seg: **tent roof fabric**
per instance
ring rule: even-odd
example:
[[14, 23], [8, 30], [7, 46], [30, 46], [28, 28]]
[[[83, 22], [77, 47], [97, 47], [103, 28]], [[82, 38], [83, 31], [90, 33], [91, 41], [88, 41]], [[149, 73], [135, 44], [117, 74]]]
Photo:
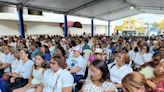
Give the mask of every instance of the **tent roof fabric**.
[[[92, 18], [96, 18], [104, 20], [114, 20], [134, 15], [141, 13], [149, 13], [160, 14], [164, 14], [164, 1], [162, 0], [0, 0], [0, 6], [1, 4], [6, 5], [6, 4], [8, 5], [12, 4], [13, 5], [18, 5], [20, 4], [26, 7], [36, 9], [42, 10], [51, 11], [55, 13], [59, 13], [64, 14], [74, 15]], [[133, 8], [135, 9], [130, 9], [131, 6], [135, 7]]]

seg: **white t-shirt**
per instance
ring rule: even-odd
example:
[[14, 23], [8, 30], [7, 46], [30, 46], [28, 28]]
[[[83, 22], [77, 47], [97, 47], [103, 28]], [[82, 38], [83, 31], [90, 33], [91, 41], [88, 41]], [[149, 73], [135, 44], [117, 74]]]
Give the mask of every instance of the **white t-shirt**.
[[34, 70], [34, 66], [33, 69], [32, 74], [33, 78], [31, 82], [33, 84], [40, 84], [42, 82], [43, 74], [44, 69], [43, 68], [37, 69], [39, 70], [35, 69]]
[[20, 60], [17, 59], [11, 64], [12, 72], [16, 72], [19, 67], [23, 62], [23, 61], [19, 59]]
[[145, 54], [144, 53], [144, 57], [147, 63], [148, 62], [152, 60], [152, 58], [153, 54], [149, 53]]
[[134, 50], [130, 50], [128, 53], [128, 54], [130, 57], [131, 62], [133, 59], [134, 61], [135, 55], [135, 54]]
[[110, 74], [110, 78], [112, 82], [121, 83], [122, 83], [122, 79], [128, 74], [134, 71], [132, 69], [129, 65], [126, 64], [119, 68], [117, 64], [113, 65], [115, 63], [112, 63], [108, 65], [108, 67]]
[[[10, 53], [6, 54], [4, 54], [3, 58], [2, 56], [2, 61], [0, 61], [4, 64], [7, 63], [11, 64], [17, 59], [14, 57], [15, 56]], [[9, 72], [10, 71], [9, 67], [5, 69], [4, 72]]]
[[0, 63], [1, 63], [5, 62], [3, 60], [3, 57], [6, 55], [4, 53], [0, 52]]
[[[34, 85], [42, 83], [43, 73], [44, 68], [43, 70], [43, 68], [37, 69], [39, 70], [35, 69], [34, 68], [33, 66], [32, 77], [34, 78], [32, 79], [31, 84], [35, 84]], [[31, 88], [25, 91], [26, 92], [35, 92], [35, 88]]]
[[82, 69], [75, 74], [79, 75], [84, 75], [85, 73], [86, 68], [87, 64], [87, 62], [82, 56], [76, 57], [72, 57], [74, 56], [70, 57], [67, 59], [67, 64], [70, 69], [74, 69], [78, 66], [80, 66]]
[[136, 64], [136, 68], [138, 68], [145, 63], [146, 63], [152, 60], [152, 54], [150, 53], [146, 53], [143, 55], [141, 55], [141, 52], [137, 52], [134, 59], [134, 63]]
[[152, 54], [156, 53], [153, 51], [154, 46], [153, 45], [149, 48], [151, 49], [149, 50], [151, 54]]
[[43, 77], [43, 83], [44, 87], [42, 92], [62, 92], [62, 88], [65, 87], [69, 87], [73, 86], [74, 81], [73, 77], [67, 70], [63, 69], [58, 70], [55, 74], [51, 69], [49, 69], [45, 71]]
[[14, 62], [16, 58], [15, 58], [13, 54], [9, 53], [7, 54], [2, 54], [1, 58], [2, 62], [1, 60], [2, 63], [7, 63], [12, 64], [13, 60]]
[[53, 56], [55, 48], [54, 46], [51, 46], [49, 49], [51, 56]]
[[117, 92], [117, 88], [116, 87], [112, 82], [106, 81], [102, 83], [102, 86], [97, 86], [93, 83], [91, 79], [87, 79], [85, 82], [85, 83], [82, 89], [83, 91], [84, 92], [105, 92], [111, 90], [115, 90], [115, 92]]
[[29, 79], [31, 76], [34, 63], [32, 60], [28, 60], [28, 61], [24, 63], [24, 62], [20, 64], [19, 68], [17, 70], [16, 68], [16, 73], [20, 74], [24, 79]]

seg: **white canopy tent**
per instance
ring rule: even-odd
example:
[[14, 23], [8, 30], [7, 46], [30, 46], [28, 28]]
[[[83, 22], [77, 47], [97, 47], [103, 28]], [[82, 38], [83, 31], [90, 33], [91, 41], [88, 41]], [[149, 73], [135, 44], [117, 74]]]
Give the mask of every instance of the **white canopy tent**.
[[[59, 13], [64, 14], [81, 16], [85, 17], [89, 17], [89, 18], [93, 17], [98, 19], [107, 20], [114, 20], [134, 15], [141, 13], [149, 13], [160, 14], [164, 14], [164, 0], [0, 0], [0, 5], [22, 5], [29, 8], [41, 10], [51, 11], [55, 13]], [[130, 9], [130, 8], [134, 8], [135, 9]]]

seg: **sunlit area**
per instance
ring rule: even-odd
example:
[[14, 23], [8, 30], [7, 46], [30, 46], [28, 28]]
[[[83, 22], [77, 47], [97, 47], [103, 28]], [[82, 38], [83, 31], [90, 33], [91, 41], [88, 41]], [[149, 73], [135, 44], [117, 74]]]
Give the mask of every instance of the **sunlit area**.
[[0, 0], [0, 92], [164, 92], [164, 0]]
[[151, 14], [145, 13], [143, 14], [139, 14], [125, 18], [117, 20], [111, 22], [112, 26], [112, 29], [111, 29], [114, 33], [118, 31], [121, 35], [122, 34], [126, 32], [130, 33], [128, 34], [137, 35], [145, 36], [158, 35], [162, 35], [164, 31], [164, 15], [160, 14]]

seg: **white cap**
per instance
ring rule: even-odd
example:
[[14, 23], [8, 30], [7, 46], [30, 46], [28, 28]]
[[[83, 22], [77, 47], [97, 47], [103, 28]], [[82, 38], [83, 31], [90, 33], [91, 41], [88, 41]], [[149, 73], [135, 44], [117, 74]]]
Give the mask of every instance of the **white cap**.
[[80, 51], [78, 52], [82, 53], [82, 47], [80, 46], [75, 46], [74, 48], [73, 46], [73, 51]]
[[64, 38], [62, 38], [62, 41], [66, 42], [66, 39]]
[[94, 53], [98, 53], [102, 54], [103, 53], [103, 49], [99, 48], [96, 48], [94, 52]]

